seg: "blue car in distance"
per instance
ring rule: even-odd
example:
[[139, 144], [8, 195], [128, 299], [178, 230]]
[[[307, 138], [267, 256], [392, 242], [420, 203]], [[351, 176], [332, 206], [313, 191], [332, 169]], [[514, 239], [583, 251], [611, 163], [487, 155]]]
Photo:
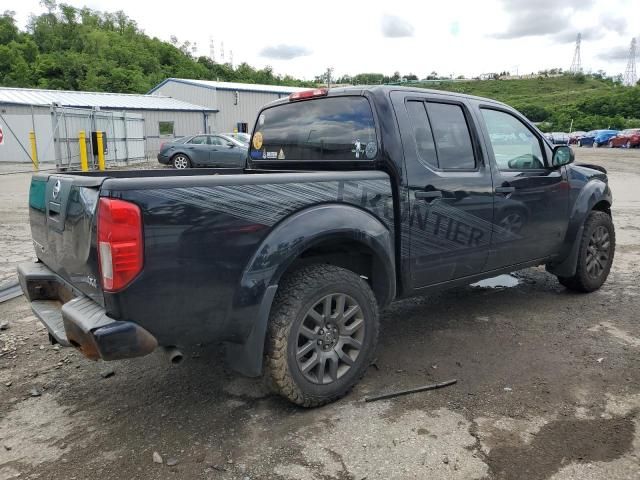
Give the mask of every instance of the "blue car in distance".
[[616, 136], [620, 132], [617, 130], [594, 130], [588, 132], [583, 136], [578, 139], [577, 144], [580, 147], [592, 147], [596, 148], [607, 144], [610, 139]]

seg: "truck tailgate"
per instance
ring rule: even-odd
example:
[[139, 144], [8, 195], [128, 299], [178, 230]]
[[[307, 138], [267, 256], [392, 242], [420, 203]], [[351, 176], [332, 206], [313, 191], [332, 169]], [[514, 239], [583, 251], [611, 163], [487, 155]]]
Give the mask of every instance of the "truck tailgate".
[[58, 174], [37, 174], [32, 177], [29, 197], [30, 223], [33, 241], [37, 257], [54, 272], [97, 303], [104, 305], [99, 279], [99, 269], [95, 236], [96, 229], [95, 216], [98, 202], [99, 188], [106, 177], [81, 176]]

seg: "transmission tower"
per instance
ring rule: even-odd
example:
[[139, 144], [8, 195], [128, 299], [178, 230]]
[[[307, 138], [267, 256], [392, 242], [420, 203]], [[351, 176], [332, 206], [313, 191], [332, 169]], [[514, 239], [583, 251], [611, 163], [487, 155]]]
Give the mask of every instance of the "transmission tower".
[[576, 74], [582, 72], [581, 57], [581, 33], [578, 33], [577, 35], [574, 54], [572, 63], [570, 69], [570, 73]]
[[623, 83], [629, 86], [633, 86], [637, 83], [636, 64], [636, 59], [637, 51], [636, 38], [632, 38], [629, 51], [628, 63], [625, 71]]
[[230, 50], [229, 53], [229, 62], [232, 68], [233, 68], [233, 50]]
[[211, 61], [215, 62], [215, 46], [214, 41], [212, 37], [209, 37], [209, 56], [211, 60]]
[[221, 63], [225, 63], [224, 61], [225, 57], [224, 46], [224, 42], [221, 42], [220, 47], [220, 51]]

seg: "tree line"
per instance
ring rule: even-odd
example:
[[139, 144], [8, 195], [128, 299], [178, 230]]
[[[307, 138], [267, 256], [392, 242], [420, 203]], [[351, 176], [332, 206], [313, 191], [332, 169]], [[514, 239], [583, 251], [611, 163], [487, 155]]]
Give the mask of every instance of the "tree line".
[[42, 3], [47, 7], [47, 12], [30, 18], [25, 32], [17, 27], [14, 11], [5, 11], [0, 17], [0, 85], [6, 86], [132, 93], [144, 93], [165, 79], [171, 77], [296, 86], [313, 86], [314, 82], [305, 82], [289, 76], [276, 75], [270, 67], [256, 69], [245, 63], [233, 66], [228, 63], [217, 63], [206, 57], [194, 57], [184, 46], [149, 37], [123, 12], [99, 12], [86, 7], [80, 8], [47, 0]]

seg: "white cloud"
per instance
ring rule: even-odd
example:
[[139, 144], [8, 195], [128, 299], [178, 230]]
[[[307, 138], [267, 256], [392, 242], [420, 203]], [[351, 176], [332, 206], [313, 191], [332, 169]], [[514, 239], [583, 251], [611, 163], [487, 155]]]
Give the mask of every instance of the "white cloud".
[[382, 18], [381, 25], [382, 32], [384, 37], [391, 38], [412, 37], [414, 34], [414, 27], [407, 21], [399, 17], [385, 14]]
[[[198, 0], [182, 0], [179, 8], [170, 9], [149, 0], [89, 0], [92, 8], [114, 11], [121, 9], [149, 34], [168, 41], [170, 35], [199, 44], [199, 55], [208, 55], [209, 37], [215, 40], [216, 56], [220, 57], [220, 42], [224, 40], [225, 50], [232, 50], [235, 63], [246, 62], [257, 67], [271, 65], [276, 72], [311, 79], [332, 66], [336, 76], [365, 72], [402, 73], [413, 72], [419, 76], [425, 76], [434, 70], [441, 74], [474, 76], [481, 73], [507, 70], [527, 73], [555, 67], [568, 68], [572, 60], [575, 36], [580, 30], [583, 34], [582, 61], [586, 69], [618, 73], [609, 63], [607, 52], [616, 46], [628, 45], [633, 32], [624, 30], [627, 23], [640, 17], [640, 1], [636, 0], [494, 0], [450, 0], [446, 2], [417, 2], [413, 0], [394, 0], [393, 9], [400, 17], [400, 22], [391, 21], [391, 38], [381, 33], [381, 21], [389, 11], [389, 0], [342, 2], [338, 8], [307, 6], [293, 0], [272, 0], [268, 3], [256, 0], [245, 0], [240, 8], [223, 8], [219, 2], [202, 2]], [[22, 28], [26, 25], [29, 14], [44, 12], [38, 0], [21, 0], [10, 7], [17, 12]], [[75, 6], [85, 6], [87, 0], [64, 0]], [[409, 29], [395, 28], [407, 22]], [[406, 34], [401, 39], [393, 38], [394, 34]]]

